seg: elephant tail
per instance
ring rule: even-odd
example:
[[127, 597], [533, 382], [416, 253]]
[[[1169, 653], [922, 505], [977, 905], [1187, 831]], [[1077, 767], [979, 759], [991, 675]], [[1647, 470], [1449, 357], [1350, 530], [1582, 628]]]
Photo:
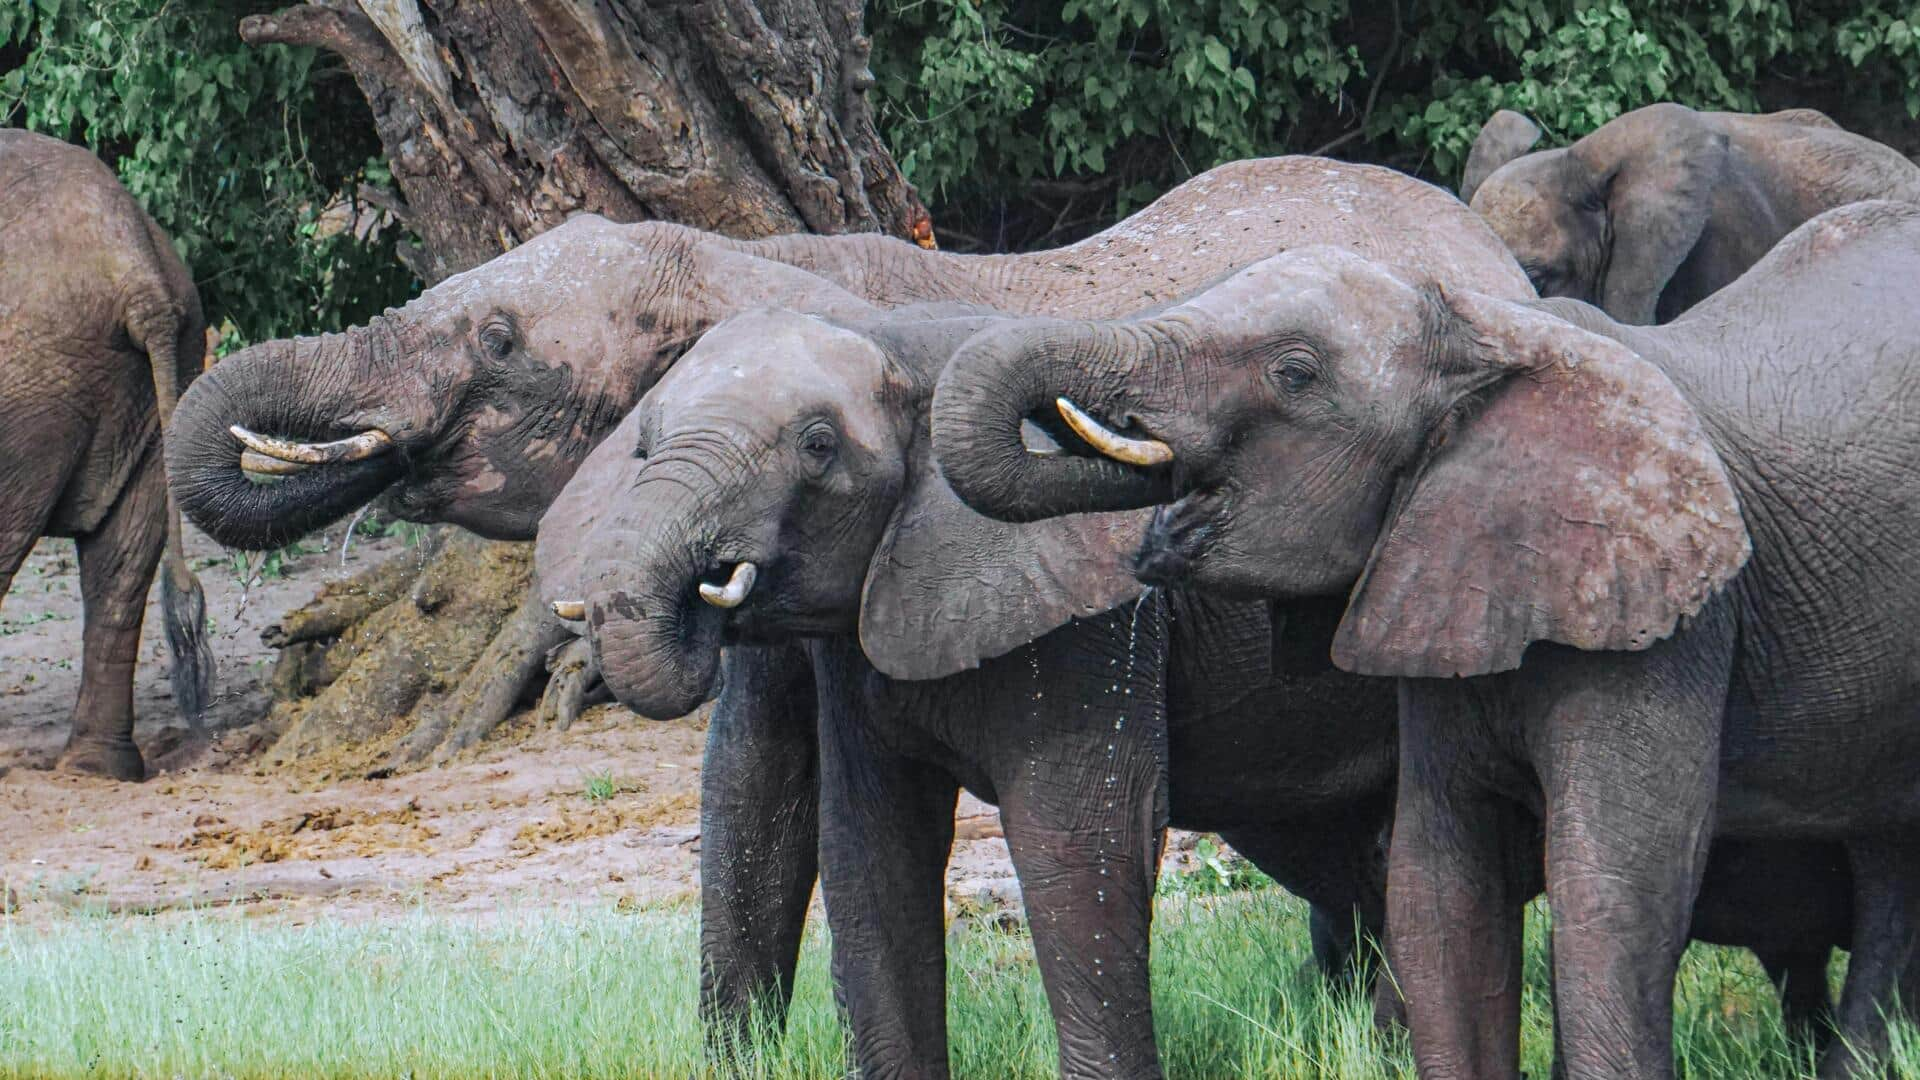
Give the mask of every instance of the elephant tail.
[[[185, 555], [182, 520], [176, 500], [168, 488], [165, 507], [166, 544], [161, 567], [161, 609], [171, 660], [170, 680], [176, 706], [195, 735], [204, 732], [204, 716], [213, 696], [216, 662], [207, 630], [206, 605], [203, 587], [190, 568]], [[162, 316], [138, 320], [129, 329], [145, 351], [152, 371], [161, 437], [164, 442], [185, 377], [180, 368], [182, 341], [204, 350], [204, 332], [194, 325], [198, 320], [181, 318], [178, 312], [169, 310]], [[200, 365], [196, 357], [188, 371], [197, 371]]]
[[[161, 604], [166, 635], [172, 662], [170, 680], [176, 705], [192, 730], [197, 734], [204, 731], [204, 714], [211, 701], [214, 685], [215, 661], [211, 643], [207, 633], [206, 602], [201, 584], [188, 567], [183, 553], [171, 537], [161, 571]], [[178, 513], [170, 507], [171, 533], [178, 536]]]

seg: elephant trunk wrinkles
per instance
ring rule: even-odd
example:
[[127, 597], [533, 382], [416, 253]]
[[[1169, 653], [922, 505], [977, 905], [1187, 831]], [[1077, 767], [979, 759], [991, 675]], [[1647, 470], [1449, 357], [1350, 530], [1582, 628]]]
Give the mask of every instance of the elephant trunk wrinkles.
[[702, 511], [685, 498], [649, 502], [649, 494], [658, 495], [659, 485], [642, 484], [633, 489], [632, 502], [650, 512], [619, 524], [616, 550], [603, 554], [587, 604], [587, 619], [595, 656], [608, 687], [622, 703], [644, 716], [664, 720], [686, 715], [708, 699], [714, 689], [727, 611], [703, 601], [697, 590], [709, 568], [688, 528]]
[[[1132, 354], [1143, 349], [1139, 331], [1109, 323], [1056, 323], [1012, 325], [973, 338], [948, 365], [935, 392], [932, 413], [933, 443], [940, 468], [952, 488], [977, 511], [1005, 521], [1030, 521], [1066, 513], [1134, 509], [1167, 500], [1172, 490], [1170, 467], [1126, 465], [1102, 456], [1064, 425], [1057, 400], [1064, 397], [1095, 417], [1123, 413], [1119, 396], [1134, 368]], [[1022, 436], [1022, 423], [1029, 420], [1055, 438], [1062, 448], [1059, 452], [1033, 453]]]
[[405, 472], [403, 456], [395, 451], [315, 466], [264, 484], [249, 478], [240, 467], [247, 448], [231, 430], [235, 426], [264, 435], [304, 442], [326, 442], [363, 434], [344, 425], [341, 419], [362, 408], [380, 367], [391, 363], [399, 344], [393, 329], [377, 319], [373, 325], [343, 333], [263, 343], [233, 355], [199, 378], [181, 398], [166, 443], [169, 482], [184, 514], [224, 546], [256, 550], [272, 549], [337, 520], [368, 502]]

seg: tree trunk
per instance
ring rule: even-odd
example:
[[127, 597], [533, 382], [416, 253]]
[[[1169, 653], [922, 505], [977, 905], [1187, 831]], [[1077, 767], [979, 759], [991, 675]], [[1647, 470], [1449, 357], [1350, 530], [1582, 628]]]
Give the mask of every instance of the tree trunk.
[[[360, 199], [393, 212], [419, 239], [401, 257], [426, 285], [471, 268], [584, 210], [621, 221], [668, 220], [747, 238], [783, 233], [882, 231], [921, 240], [932, 236], [926, 212], [883, 145], [865, 94], [872, 81], [860, 0], [326, 0], [244, 19], [239, 30], [246, 42], [314, 46], [340, 56], [369, 101], [399, 195], [363, 188]], [[523, 601], [531, 545], [497, 545], [488, 553], [465, 541], [442, 544], [403, 581], [382, 567], [333, 590], [284, 622], [328, 629], [326, 634], [290, 633], [275, 684], [279, 758], [325, 753], [346, 767], [357, 744], [366, 763], [416, 760], [470, 744], [505, 716], [544, 675], [543, 654], [556, 641], [537, 604]], [[460, 581], [473, 596], [431, 610], [419, 605], [435, 580]], [[462, 669], [396, 682], [391, 674], [423, 654]], [[478, 578], [437, 566], [451, 557], [498, 568]], [[358, 599], [355, 619], [340, 619], [342, 596]]]

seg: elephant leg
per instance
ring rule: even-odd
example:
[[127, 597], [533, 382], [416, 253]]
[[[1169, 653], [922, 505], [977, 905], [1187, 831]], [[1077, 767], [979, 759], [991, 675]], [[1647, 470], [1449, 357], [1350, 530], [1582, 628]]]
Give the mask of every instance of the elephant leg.
[[1824, 1049], [1833, 1017], [1833, 1006], [1827, 983], [1827, 968], [1832, 950], [1802, 951], [1756, 950], [1755, 954], [1780, 996], [1783, 1025], [1789, 1036], [1798, 1039], [1812, 1039]]
[[[1106, 723], [1089, 723], [1078, 733], [1062, 732], [1029, 748], [1031, 763], [1018, 766], [1025, 775], [1002, 787], [1002, 823], [1021, 887], [1036, 954], [1056, 1024], [1062, 1077], [1160, 1077], [1149, 984], [1149, 946], [1153, 899], [1166, 811], [1164, 775], [1146, 717], [1116, 732]], [[1148, 732], [1136, 741], [1128, 728]]]
[[802, 648], [739, 648], [723, 653], [723, 688], [712, 710], [703, 764], [701, 814], [701, 1011], [717, 1049], [730, 1050], [747, 1044], [740, 1039], [754, 1014], [778, 1024], [784, 1022], [817, 865], [819, 793], [814, 689], [810, 661]]
[[1481, 748], [1461, 733], [1479, 728], [1477, 711], [1461, 685], [1435, 682], [1402, 692], [1401, 763], [1391, 848], [1388, 856], [1387, 953], [1404, 1006], [1421, 1076], [1508, 1078], [1518, 1075], [1523, 908], [1530, 895], [1520, 880], [1528, 853], [1536, 852], [1534, 825], [1525, 808], [1479, 783], [1470, 764]]
[[135, 781], [145, 779], [145, 764], [133, 739], [133, 683], [146, 598], [164, 546], [166, 496], [157, 441], [98, 527], [76, 540], [84, 613], [82, 678], [68, 742], [56, 763], [59, 769]]
[[1854, 909], [1852, 949], [1837, 1016], [1837, 1037], [1829, 1046], [1821, 1064], [1820, 1076], [1838, 1078], [1872, 1074], [1876, 1063], [1884, 1059], [1889, 1047], [1888, 1019], [1898, 1007], [1911, 1015], [1916, 990], [1910, 971], [1915, 959], [1915, 940], [1920, 931], [1920, 889], [1916, 889], [1916, 851], [1908, 838], [1881, 838], [1848, 844], [1854, 887]]
[[1718, 785], [1723, 706], [1731, 669], [1731, 619], [1703, 617], [1688, 633], [1635, 655], [1545, 648], [1527, 658], [1534, 674], [1524, 685], [1518, 715], [1526, 718], [1526, 736], [1545, 797], [1546, 886], [1555, 922], [1553, 949], [1557, 1042], [1570, 1076], [1653, 1078], [1673, 1076], [1672, 987], [1689, 935], [1694, 901], [1706, 866]]
[[820, 879], [832, 936], [833, 971], [838, 995], [849, 1022], [855, 1067], [862, 1078], [949, 1076], [946, 1018], [944, 927], [944, 870], [950, 854], [959, 784], [945, 771], [901, 756], [879, 743], [864, 709], [822, 679], [820, 721]]

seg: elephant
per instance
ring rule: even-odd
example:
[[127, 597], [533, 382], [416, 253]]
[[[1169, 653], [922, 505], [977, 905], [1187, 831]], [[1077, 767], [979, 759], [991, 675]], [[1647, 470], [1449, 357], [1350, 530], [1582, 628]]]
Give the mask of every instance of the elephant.
[[1567, 147], [1526, 153], [1542, 134], [1538, 126], [1518, 113], [1502, 109], [1481, 129], [1465, 168], [1460, 193], [1513, 250], [1542, 296], [1577, 298], [1600, 307], [1621, 323], [1665, 323], [1735, 280], [1790, 231], [1825, 210], [1869, 198], [1920, 201], [1920, 168], [1891, 148], [1846, 131], [1815, 109], [1795, 109], [1763, 115], [1700, 112], [1675, 104], [1656, 104], [1624, 114]]
[[[1905, 638], [1920, 610], [1920, 420], [1920, 312], [1911, 286], [1920, 263], [1920, 206], [1872, 200], [1829, 211], [1796, 230], [1738, 281], [1662, 327], [1631, 327], [1578, 300], [1497, 300], [1330, 248], [1294, 249], [1155, 316], [1122, 322], [1047, 322], [986, 332], [963, 345], [936, 387], [930, 424], [937, 462], [956, 494], [978, 510], [1010, 521], [1157, 506], [1132, 560], [1142, 580], [1239, 596], [1339, 598], [1345, 605], [1329, 656], [1341, 670], [1399, 679], [1401, 754], [1389, 875], [1388, 948], [1425, 1076], [1514, 1076], [1518, 1064], [1519, 912], [1544, 839], [1562, 1056], [1572, 1076], [1671, 1077], [1671, 987], [1710, 836], [1843, 846], [1850, 873], [1852, 960], [1823, 1074], [1844, 1076], [1884, 1052], [1893, 993], [1914, 1001], [1916, 752], [1920, 752], [1920, 659]], [[1042, 458], [1025, 450], [1022, 422], [1045, 425], [1062, 451]]]
[[[1031, 254], [975, 256], [935, 253], [883, 236], [788, 236], [746, 243], [663, 223], [620, 225], [582, 214], [475, 269], [438, 284], [404, 307], [344, 334], [265, 343], [227, 357], [184, 395], [169, 435], [169, 475], [184, 512], [225, 545], [268, 548], [340, 518], [382, 493], [403, 518], [450, 522], [495, 539], [533, 539], [540, 517], [585, 455], [699, 335], [725, 315], [766, 304], [830, 316], [936, 300], [983, 304], [1008, 312], [1116, 315], [1176, 298], [1246, 264], [1325, 233], [1330, 218], [1362, 233], [1371, 221], [1433, 220], [1435, 241], [1412, 244], [1420, 257], [1498, 295], [1533, 295], [1502, 244], [1449, 195], [1385, 169], [1292, 156], [1229, 163], [1192, 178], [1113, 228], [1065, 248]], [[702, 1003], [708, 1017], [736, 1021], [755, 999], [784, 1009], [816, 867], [813, 668], [801, 649], [729, 648], [709, 731], [702, 781]], [[550, 616], [532, 643], [558, 647], [567, 635]]]
[[0, 252], [0, 368], [0, 548], [0, 597], [40, 536], [74, 538], [84, 604], [82, 676], [67, 743], [56, 761], [61, 769], [131, 781], [145, 779], [147, 766], [134, 739], [133, 681], [148, 591], [160, 566], [163, 620], [171, 654], [173, 703], [197, 732], [211, 697], [215, 664], [207, 637], [204, 595], [184, 556], [180, 521], [168, 500], [161, 460], [161, 432], [179, 394], [203, 365], [205, 330], [197, 289], [169, 240], [105, 165], [85, 150], [37, 133], [4, 128], [0, 133]]

